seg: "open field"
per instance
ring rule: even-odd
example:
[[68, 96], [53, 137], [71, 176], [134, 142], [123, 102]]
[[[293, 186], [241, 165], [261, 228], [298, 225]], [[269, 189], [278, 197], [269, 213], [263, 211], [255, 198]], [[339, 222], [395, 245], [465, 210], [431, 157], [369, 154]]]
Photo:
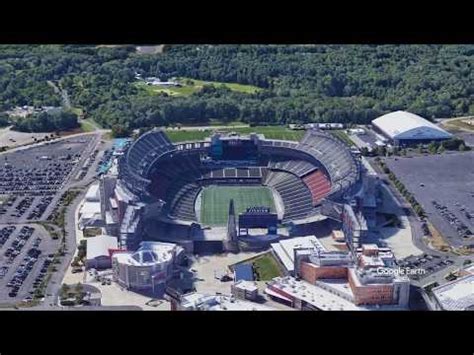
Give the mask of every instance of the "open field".
[[[242, 134], [249, 134], [254, 132], [256, 133], [263, 134], [268, 139], [276, 139], [298, 141], [302, 138], [305, 133], [305, 131], [292, 130], [284, 126], [254, 126], [256, 127], [220, 128], [217, 130], [224, 132], [234, 132]], [[201, 140], [211, 136], [216, 129], [208, 128], [209, 129], [197, 130], [187, 130], [183, 128], [179, 130], [167, 130], [166, 133], [172, 142], [178, 142], [194, 140]]]
[[292, 130], [284, 126], [257, 126], [253, 127], [239, 128], [232, 130], [241, 134], [249, 134], [255, 132], [264, 135], [268, 139], [275, 139], [286, 140], [299, 141], [304, 135], [306, 131], [296, 130]]
[[248, 264], [252, 266], [255, 276], [256, 281], [268, 281], [276, 277], [281, 276], [284, 274], [279, 265], [277, 261], [271, 252], [266, 252], [250, 258], [244, 259], [239, 262], [229, 265], [229, 270], [233, 271], [235, 266], [241, 264]]
[[81, 130], [84, 132], [92, 132], [96, 130], [96, 127], [90, 122], [86, 120], [81, 120], [80, 122]]
[[223, 225], [227, 224], [229, 205], [230, 200], [233, 198], [234, 202], [236, 217], [240, 213], [244, 212], [248, 207], [257, 206], [265, 206], [270, 207], [272, 211], [275, 211], [274, 204], [271, 191], [267, 188], [263, 187], [257, 187], [217, 186], [213, 186], [204, 189], [202, 193], [201, 206], [201, 223], [208, 225]]
[[282, 273], [277, 262], [274, 258], [270, 253], [266, 253], [254, 259], [252, 263], [254, 270], [257, 275], [257, 281], [267, 281], [271, 280], [276, 277], [282, 276]]
[[455, 131], [461, 130], [462, 131], [467, 131], [474, 132], [474, 124], [470, 124], [466, 122], [474, 122], [474, 117], [470, 116], [469, 117], [465, 117], [453, 119], [450, 119], [443, 122], [441, 124], [445, 129]]
[[191, 131], [181, 130], [168, 130], [167, 129], [166, 134], [170, 139], [173, 142], [180, 142], [194, 140], [204, 140], [205, 138], [210, 136], [212, 132], [212, 130], [195, 130]]
[[183, 86], [177, 87], [163, 87], [148, 85], [144, 81], [135, 82], [133, 85], [140, 89], [145, 90], [149, 94], [154, 95], [164, 93], [173, 96], [188, 96], [201, 90], [205, 85], [218, 87], [223, 86], [233, 91], [252, 94], [262, 90], [263, 89], [250, 85], [246, 85], [235, 83], [229, 83], [209, 81], [205, 81], [181, 77], [176, 80]]
[[176, 79], [182, 84], [192, 87], [196, 88], [196, 90], [200, 90], [204, 85], [223, 86], [229, 88], [230, 90], [240, 92], [252, 94], [262, 90], [262, 89], [252, 85], [247, 85], [235, 83], [229, 83], [210, 81], [205, 81], [188, 78], [180, 77]]

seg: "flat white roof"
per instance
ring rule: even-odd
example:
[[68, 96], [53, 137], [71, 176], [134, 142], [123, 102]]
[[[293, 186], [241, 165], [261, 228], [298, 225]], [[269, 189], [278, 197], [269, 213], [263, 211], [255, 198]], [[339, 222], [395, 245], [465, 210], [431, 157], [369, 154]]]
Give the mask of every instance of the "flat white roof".
[[234, 286], [247, 291], [252, 292], [256, 290], [258, 290], [258, 288], [254, 282], [243, 280], [238, 280], [234, 285]]
[[118, 245], [117, 238], [112, 236], [100, 235], [102, 236], [91, 237], [87, 238], [87, 259], [90, 260], [102, 256], [109, 256], [108, 249], [117, 249]]
[[86, 201], [100, 201], [100, 195], [99, 184], [96, 183], [96, 184], [91, 185], [88, 190], [85, 197]]
[[113, 224], [114, 222], [114, 220], [111, 212], [110, 211], [106, 211], [105, 216], [105, 217], [106, 224]]
[[372, 124], [376, 126], [380, 129], [392, 139], [429, 139], [450, 138], [452, 135], [436, 125], [421, 117], [415, 114], [404, 111], [397, 111], [383, 115], [372, 121]]
[[470, 274], [453, 281], [432, 289], [434, 295], [444, 310], [465, 310], [474, 308], [474, 274]]
[[366, 310], [369, 308], [356, 306], [355, 304], [339, 296], [320, 287], [304, 281], [298, 281], [292, 277], [288, 276], [283, 278], [277, 277], [271, 282], [271, 286], [281, 290], [297, 299], [303, 300], [317, 308], [323, 310]]
[[225, 295], [209, 295], [198, 293], [190, 293], [182, 297], [181, 305], [189, 309], [193, 307], [198, 310], [203, 310], [220, 311], [224, 310], [239, 311], [266, 310], [273, 310], [273, 308], [256, 303], [236, 299], [231, 296]]
[[305, 248], [318, 249], [322, 251], [326, 251], [326, 249], [321, 243], [315, 236], [307, 236], [303, 237], [298, 237], [287, 239], [282, 240], [277, 243], [272, 243], [271, 246], [273, 250], [288, 271], [294, 271], [294, 249], [299, 248]]
[[328, 288], [333, 289], [351, 299], [352, 300], [354, 299], [354, 295], [348, 281], [343, 279], [319, 279], [316, 281], [316, 285], [321, 285]]
[[82, 219], [87, 218], [92, 218], [98, 214], [100, 215], [101, 211], [101, 203], [99, 202], [94, 202], [86, 201], [83, 205], [80, 211]]
[[382, 259], [378, 256], [367, 256], [362, 254], [360, 257], [362, 261], [365, 266], [370, 266], [374, 267], [378, 266], [382, 267], [385, 265]]
[[114, 209], [118, 208], [118, 205], [116, 200], [114, 200], [116, 199], [112, 197], [108, 200], [110, 201], [110, 206], [111, 204], [112, 209]]

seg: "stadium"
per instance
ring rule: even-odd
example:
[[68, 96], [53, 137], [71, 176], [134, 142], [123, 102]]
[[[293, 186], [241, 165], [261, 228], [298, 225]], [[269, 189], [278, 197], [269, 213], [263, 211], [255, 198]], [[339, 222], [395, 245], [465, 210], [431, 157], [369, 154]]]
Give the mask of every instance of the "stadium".
[[[146, 207], [147, 228], [161, 240], [186, 239], [196, 241], [215, 238], [222, 240], [226, 233], [222, 233], [229, 220], [229, 203], [232, 199], [236, 216], [253, 215], [254, 220], [245, 219], [247, 225], [239, 225], [238, 228], [269, 227], [264, 221], [271, 221], [261, 215], [266, 213], [276, 216], [278, 226], [303, 225], [321, 220], [321, 205], [323, 201], [345, 202], [350, 200], [360, 186], [360, 164], [353, 156], [348, 146], [333, 136], [314, 129], [308, 130], [299, 142], [267, 139], [262, 135], [253, 133], [247, 136], [217, 133], [205, 140], [177, 143], [173, 144], [162, 129], [154, 129], [142, 135], [131, 144], [119, 160], [119, 185], [137, 201]], [[213, 234], [209, 230], [217, 230], [221, 232]], [[255, 213], [255, 207], [264, 212]]]

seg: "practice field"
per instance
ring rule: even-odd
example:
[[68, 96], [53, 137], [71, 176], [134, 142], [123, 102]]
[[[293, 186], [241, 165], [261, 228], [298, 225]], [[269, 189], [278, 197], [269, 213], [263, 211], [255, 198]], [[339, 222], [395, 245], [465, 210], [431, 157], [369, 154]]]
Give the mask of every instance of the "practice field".
[[272, 194], [268, 188], [259, 186], [257, 187], [217, 186], [213, 186], [204, 189], [201, 198], [201, 223], [208, 225], [223, 225], [227, 224], [229, 205], [230, 200], [233, 199], [236, 214], [236, 218], [239, 213], [245, 212], [246, 208], [256, 206], [263, 206], [270, 207], [273, 212], [275, 209]]
[[181, 77], [176, 79], [181, 86], [162, 87], [153, 85], [148, 85], [143, 81], [138, 81], [133, 83], [137, 88], [143, 90], [151, 95], [156, 95], [161, 93], [165, 93], [170, 96], [188, 96], [201, 90], [204, 86], [225, 87], [233, 91], [251, 94], [261, 91], [262, 89], [255, 86], [235, 83], [229, 83], [210, 81], [205, 81]]
[[[284, 126], [257, 126], [253, 127], [225, 128], [217, 129], [222, 132], [235, 132], [243, 135], [247, 135], [254, 132], [259, 134], [263, 134], [267, 139], [275, 139], [295, 141], [299, 141], [304, 136], [305, 132], [304, 130], [292, 130]], [[187, 130], [183, 128], [179, 130], [167, 130], [166, 135], [174, 142], [178, 142], [196, 140], [201, 140], [205, 138], [210, 137], [215, 129], [211, 127], [205, 130]]]

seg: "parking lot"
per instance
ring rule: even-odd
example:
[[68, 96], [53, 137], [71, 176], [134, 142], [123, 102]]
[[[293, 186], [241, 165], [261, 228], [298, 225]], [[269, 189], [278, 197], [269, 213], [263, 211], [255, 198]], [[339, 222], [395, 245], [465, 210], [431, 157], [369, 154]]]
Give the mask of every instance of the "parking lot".
[[21, 149], [0, 155], [0, 194], [33, 192], [38, 195], [42, 195], [59, 190], [64, 184], [67, 178], [78, 161], [83, 151], [91, 141], [92, 136], [81, 136], [48, 143], [40, 146], [33, 147], [26, 149]]
[[0, 223], [24, 223], [30, 221], [44, 220], [53, 208], [70, 177], [76, 170], [80, 170], [78, 166], [84, 151], [89, 145], [93, 136], [74, 137], [39, 146], [22, 149], [0, 155], [0, 196], [4, 202], [0, 204]]
[[[99, 135], [80, 135], [45, 144], [22, 148], [0, 154], [0, 302], [15, 303], [32, 297], [51, 272], [51, 268], [57, 268], [58, 272], [52, 274], [57, 283], [62, 280], [65, 269], [62, 264], [52, 265], [53, 257], [58, 250], [60, 242], [57, 238], [53, 239], [41, 225], [33, 223], [39, 221], [50, 221], [50, 217], [61, 202], [69, 188], [82, 186], [95, 176], [96, 156], [102, 153], [100, 148], [95, 150], [100, 140]], [[85, 175], [90, 176], [89, 180], [74, 181], [73, 177], [77, 175], [78, 171], [85, 171]], [[48, 293], [56, 294], [56, 290], [49, 290]], [[67, 264], [71, 261], [67, 259], [62, 262]]]
[[409, 158], [386, 158], [388, 167], [414, 196], [416, 200], [420, 203], [427, 214], [428, 218], [449, 244], [455, 247], [468, 246], [474, 246], [474, 238], [471, 234], [474, 230], [474, 151], [459, 153], [448, 153], [441, 155], [420, 156]]
[[408, 275], [410, 279], [415, 280], [421, 280], [433, 274], [441, 271], [451, 265], [455, 263], [454, 259], [448, 256], [431, 255], [425, 253], [425, 254], [414, 256], [410, 256], [397, 262], [400, 267], [404, 268], [408, 268], [412, 270], [416, 270], [418, 269], [423, 271], [419, 274]]
[[53, 251], [56, 251], [58, 247], [58, 242], [49, 237], [40, 226], [22, 225], [0, 225], [0, 298], [3, 302], [14, 303], [24, 300], [28, 300], [32, 299], [36, 289], [39, 288], [45, 277], [48, 269], [53, 259]]

